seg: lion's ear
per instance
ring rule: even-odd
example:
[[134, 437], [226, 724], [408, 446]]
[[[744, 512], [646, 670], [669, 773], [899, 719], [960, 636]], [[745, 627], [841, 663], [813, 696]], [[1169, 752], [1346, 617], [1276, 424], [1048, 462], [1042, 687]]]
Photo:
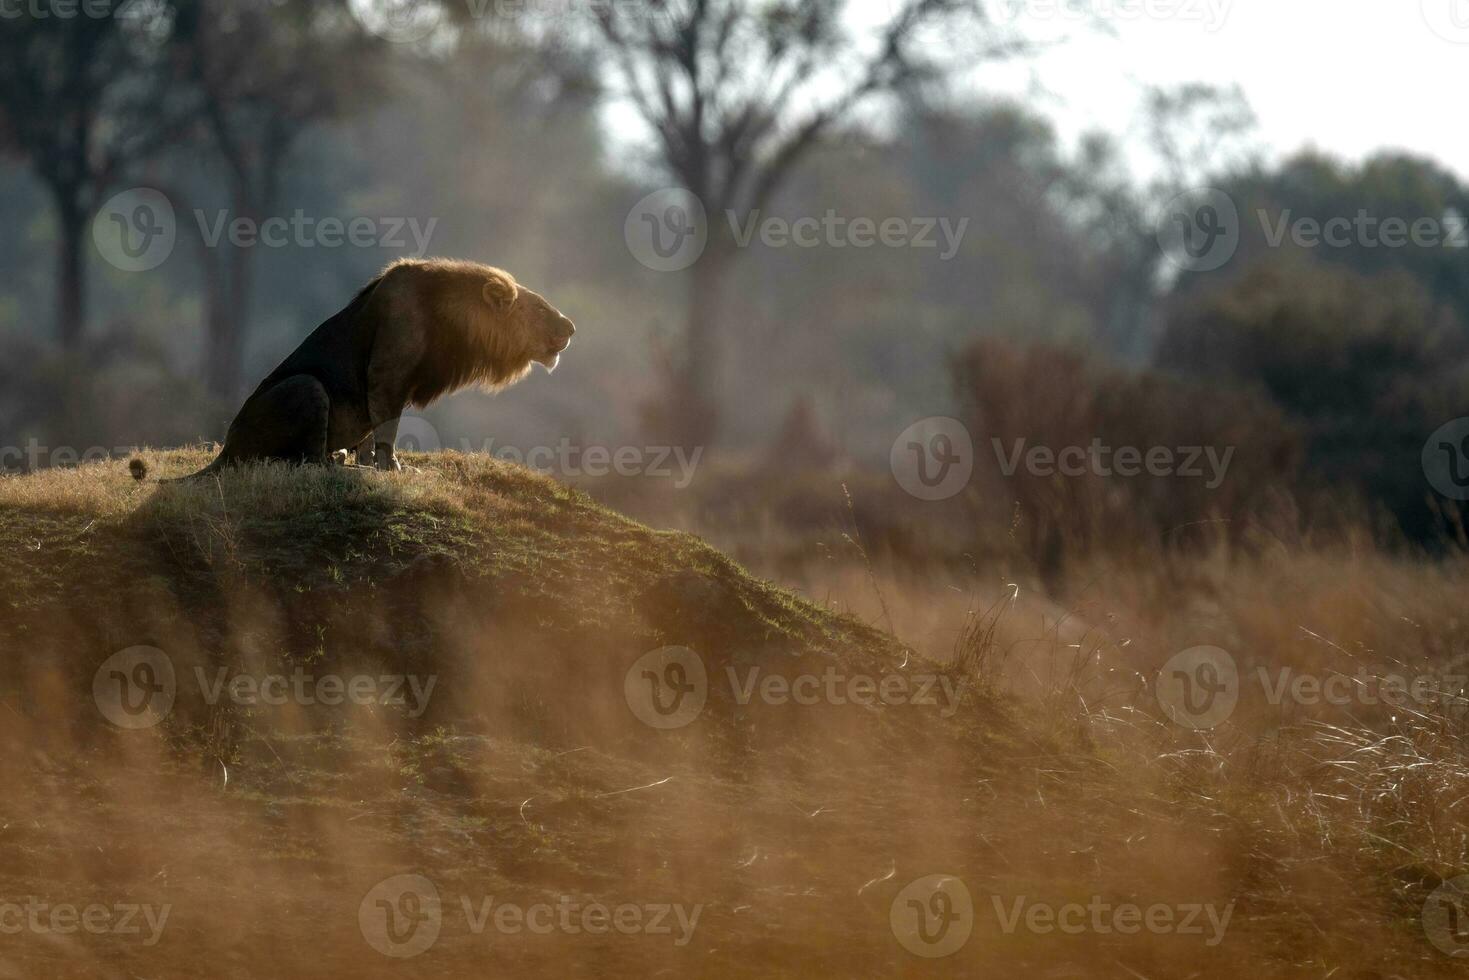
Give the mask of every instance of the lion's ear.
[[482, 294], [486, 302], [493, 308], [502, 312], [508, 309], [515, 301], [518, 295], [518, 288], [516, 284], [503, 275], [491, 274], [486, 280], [482, 290]]

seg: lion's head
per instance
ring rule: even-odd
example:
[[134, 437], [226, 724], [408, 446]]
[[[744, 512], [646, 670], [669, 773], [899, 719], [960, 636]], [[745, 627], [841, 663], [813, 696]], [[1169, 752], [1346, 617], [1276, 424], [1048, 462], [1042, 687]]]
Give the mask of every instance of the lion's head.
[[557, 366], [561, 354], [570, 343], [576, 329], [571, 320], [555, 308], [541, 295], [517, 283], [509, 274], [486, 266], [486, 278], [482, 290], [483, 299], [498, 316], [499, 329], [504, 332], [505, 343], [525, 365], [540, 363], [549, 373]]
[[391, 264], [380, 277], [370, 301], [375, 309], [396, 324], [395, 331], [425, 337], [421, 359], [412, 368], [411, 403], [420, 407], [445, 394], [471, 385], [494, 392], [523, 378], [536, 363], [553, 370], [575, 331], [574, 325], [539, 294], [520, 285], [509, 272], [479, 263], [449, 259], [404, 259]]

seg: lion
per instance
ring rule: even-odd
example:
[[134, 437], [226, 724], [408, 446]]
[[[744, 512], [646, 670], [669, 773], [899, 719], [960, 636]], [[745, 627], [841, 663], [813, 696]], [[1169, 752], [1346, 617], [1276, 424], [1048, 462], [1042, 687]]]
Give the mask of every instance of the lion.
[[504, 270], [468, 261], [444, 259], [403, 259], [389, 265], [342, 310], [320, 325], [253, 391], [231, 423], [220, 455], [194, 477], [246, 462], [274, 460], [325, 464], [344, 449], [355, 449], [358, 464], [400, 471], [394, 448], [400, 416], [406, 407], [423, 408], [442, 396], [472, 386], [495, 392], [525, 377], [536, 363], [553, 372], [576, 330], [571, 320]]

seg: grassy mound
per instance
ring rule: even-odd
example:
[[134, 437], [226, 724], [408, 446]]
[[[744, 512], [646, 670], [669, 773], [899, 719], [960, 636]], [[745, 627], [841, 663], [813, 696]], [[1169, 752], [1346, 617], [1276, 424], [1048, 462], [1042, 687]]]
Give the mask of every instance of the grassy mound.
[[[262, 466], [182, 484], [157, 480], [196, 471], [209, 457], [204, 449], [148, 454], [149, 479], [134, 481], [123, 461], [0, 480], [0, 642], [7, 659], [1, 690], [0, 931], [35, 906], [94, 911], [93, 930], [46, 912], [0, 943], [0, 976], [933, 976], [1158, 976], [1449, 975], [1459, 965], [1428, 944], [1419, 918], [1426, 896], [1465, 863], [1463, 740], [1431, 731], [1187, 732], [1147, 712], [1150, 695], [1100, 702], [1061, 686], [1037, 710], [997, 703], [976, 668], [994, 653], [994, 622], [969, 621], [976, 656], [943, 666], [922, 660], [892, 637], [756, 578], [696, 538], [634, 523], [554, 481], [485, 456], [410, 455], [411, 473]], [[914, 908], [936, 910], [933, 882], [963, 881], [973, 907], [953, 951], [914, 933]], [[1177, 927], [1121, 931], [1105, 909], [1150, 909]], [[421, 948], [398, 938], [427, 908], [436, 928]], [[129, 907], [135, 929], [107, 928]], [[403, 905], [405, 881], [427, 903]]]
[[[181, 673], [228, 669], [253, 674], [312, 669], [439, 675], [441, 685], [427, 720], [503, 719], [536, 710], [563, 726], [587, 719], [586, 705], [555, 712], [558, 690], [578, 695], [601, 679], [620, 697], [621, 676], [640, 655], [673, 644], [695, 649], [713, 671], [727, 665], [813, 662], [847, 669], [888, 670], [908, 658], [893, 638], [754, 578], [690, 534], [657, 531], [624, 518], [550, 479], [492, 458], [448, 453], [409, 458], [412, 472], [390, 475], [352, 468], [253, 467], [195, 481], [157, 482], [195, 470], [209, 458], [204, 450], [146, 454], [148, 478], [138, 483], [121, 461], [0, 481], [0, 549], [22, 558], [0, 571], [0, 635], [28, 649], [29, 672], [50, 685], [90, 685], [89, 670], [116, 650], [143, 644], [163, 649]], [[183, 684], [174, 717], [196, 727], [212, 721]]]
[[[106, 935], [0, 951], [0, 971], [155, 976], [160, 965], [224, 976], [392, 973], [358, 922], [359, 903], [380, 880], [423, 873], [444, 893], [445, 933], [423, 960], [431, 972], [567, 973], [613, 962], [614, 972], [645, 975], [665, 969], [763, 973], [774, 963], [816, 963], [852, 925], [808, 898], [791, 901], [793, 882], [848, 896], [917, 842], [905, 828], [960, 800], [953, 780], [970, 787], [1016, 747], [1006, 714], [887, 635], [757, 579], [692, 535], [648, 529], [543, 476], [484, 456], [408, 455], [409, 473], [262, 465], [188, 483], [158, 482], [199, 469], [207, 451], [147, 452], [148, 479], [135, 482], [123, 461], [0, 480], [0, 601], [0, 640], [10, 655], [0, 737], [24, 749], [0, 764], [11, 790], [0, 817], [28, 830], [0, 835], [0, 893], [108, 905], [120, 893], [174, 912], [159, 941]], [[568, 944], [476, 925], [452, 896], [533, 905], [567, 896], [582, 904], [699, 906], [698, 940], [675, 943], [662, 934], [585, 936]], [[705, 670], [706, 704], [682, 725], [655, 728], [640, 697], [643, 655], [668, 646], [693, 650]], [[757, 684], [831, 675], [907, 679], [930, 700], [873, 696], [765, 697]], [[118, 726], [117, 705], [164, 679], [113, 659], [140, 649], [165, 656], [173, 690], [132, 728]], [[369, 696], [356, 700], [319, 687], [320, 679], [367, 680]], [[891, 960], [906, 956], [885, 929], [863, 940]], [[748, 898], [759, 893], [775, 904], [754, 916]]]

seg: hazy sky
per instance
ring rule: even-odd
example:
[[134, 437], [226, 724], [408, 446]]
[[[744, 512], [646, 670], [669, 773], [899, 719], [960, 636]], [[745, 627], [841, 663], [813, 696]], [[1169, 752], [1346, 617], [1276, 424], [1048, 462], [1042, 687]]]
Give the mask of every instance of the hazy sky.
[[[1002, 16], [1026, 35], [1065, 40], [1024, 66], [981, 69], [973, 79], [981, 89], [1026, 95], [1070, 136], [1088, 126], [1139, 136], [1138, 94], [1144, 85], [1198, 81], [1240, 85], [1258, 117], [1260, 141], [1275, 155], [1310, 145], [1353, 160], [1382, 147], [1404, 148], [1432, 156], [1469, 179], [1469, 131], [1464, 104], [1469, 92], [1469, 0], [1066, 0], [990, 0]], [[1079, 6], [1112, 29], [1106, 33], [1061, 10]]]

